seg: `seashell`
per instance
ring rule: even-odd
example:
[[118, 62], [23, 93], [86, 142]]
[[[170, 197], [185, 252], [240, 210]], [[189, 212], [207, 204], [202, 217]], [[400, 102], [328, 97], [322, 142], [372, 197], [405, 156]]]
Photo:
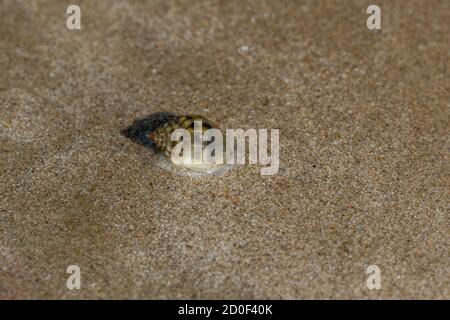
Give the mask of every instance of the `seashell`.
[[194, 121], [200, 121], [202, 126], [201, 129], [203, 134], [208, 129], [214, 128], [212, 122], [201, 116], [197, 115], [187, 115], [185, 116], [181, 116], [174, 120], [166, 122], [165, 124], [158, 128], [148, 134], [149, 139], [153, 141], [156, 147], [168, 157], [171, 157], [171, 152], [177, 141], [172, 141], [171, 138], [172, 133], [177, 129], [184, 129], [188, 130], [191, 134], [192, 141], [193, 141], [194, 125]]
[[[172, 141], [171, 137], [173, 132], [177, 129], [185, 129], [190, 133], [192, 145], [193, 148], [194, 140], [194, 130], [195, 122], [201, 123], [201, 132], [204, 133], [209, 129], [218, 129], [216, 125], [211, 121], [200, 115], [192, 114], [177, 116], [168, 120], [158, 127], [147, 133], [148, 139], [153, 142], [157, 150], [157, 155], [159, 158], [159, 166], [171, 171], [193, 175], [222, 175], [232, 168], [232, 165], [211, 163], [202, 160], [198, 161], [194, 161], [194, 153], [191, 149], [191, 158], [181, 163], [175, 163], [172, 159], [172, 150], [179, 141]], [[202, 151], [211, 141], [202, 141]], [[223, 135], [223, 140], [225, 143], [225, 138]]]

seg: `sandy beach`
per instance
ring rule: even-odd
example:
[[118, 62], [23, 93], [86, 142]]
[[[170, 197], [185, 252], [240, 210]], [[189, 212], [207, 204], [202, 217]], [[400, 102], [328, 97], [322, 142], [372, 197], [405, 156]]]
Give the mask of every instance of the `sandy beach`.
[[[382, 30], [367, 29], [367, 1], [74, 1], [0, 1], [0, 299], [395, 299], [450, 299], [449, 147], [450, 109], [450, 1], [376, 1], [381, 8]], [[157, 112], [204, 115], [224, 128], [280, 129], [280, 166], [277, 174], [262, 177], [259, 165], [240, 166], [223, 176], [194, 177], [177, 175], [156, 166], [147, 148], [122, 134], [133, 122]], [[81, 30], [68, 30], [66, 8], [73, 3], [81, 7]], [[69, 290], [66, 285], [69, 265], [80, 266], [81, 289]], [[381, 269], [381, 290], [369, 290], [366, 284], [370, 264]]]

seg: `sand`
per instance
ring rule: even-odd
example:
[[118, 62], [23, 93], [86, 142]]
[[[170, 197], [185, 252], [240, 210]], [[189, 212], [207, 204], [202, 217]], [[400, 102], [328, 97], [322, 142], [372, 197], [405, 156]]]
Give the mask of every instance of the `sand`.
[[[81, 6], [81, 31], [66, 29], [66, 1], [0, 1], [0, 299], [84, 299], [88, 298], [203, 299], [405, 298], [450, 299], [449, 236], [449, 67], [450, 1], [377, 1], [382, 10], [382, 30], [367, 30], [367, 1], [98, 1], [73, 1]], [[175, 175], [154, 165], [145, 146], [130, 141], [120, 132], [134, 121], [156, 112], [199, 113], [219, 123], [224, 128], [280, 128], [280, 171], [274, 176], [260, 176], [258, 164], [240, 167], [223, 177], [196, 178]], [[66, 285], [68, 265], [81, 267], [81, 290], [68, 290]], [[377, 264], [381, 271], [381, 290], [368, 290], [366, 267]]]

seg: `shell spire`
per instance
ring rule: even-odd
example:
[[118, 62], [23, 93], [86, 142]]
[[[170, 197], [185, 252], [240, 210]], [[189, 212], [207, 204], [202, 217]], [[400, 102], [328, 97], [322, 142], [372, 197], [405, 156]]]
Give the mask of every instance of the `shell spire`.
[[209, 120], [199, 115], [192, 114], [190, 115], [186, 115], [180, 116], [176, 119], [167, 122], [160, 127], [149, 133], [148, 136], [153, 142], [158, 150], [165, 154], [166, 156], [170, 158], [172, 149], [176, 145], [177, 141], [172, 141], [171, 138], [172, 133], [177, 129], [184, 129], [188, 130], [191, 134], [192, 141], [193, 141], [194, 127], [195, 122], [197, 121], [201, 122], [201, 129], [203, 133], [209, 129], [215, 128], [214, 124]]

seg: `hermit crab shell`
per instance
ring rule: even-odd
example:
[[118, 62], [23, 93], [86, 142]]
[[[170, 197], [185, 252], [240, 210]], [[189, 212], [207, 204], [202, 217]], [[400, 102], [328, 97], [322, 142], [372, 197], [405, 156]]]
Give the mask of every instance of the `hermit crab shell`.
[[[172, 141], [172, 133], [178, 129], [184, 129], [189, 132], [193, 145], [195, 140], [194, 135], [196, 129], [195, 125], [200, 125], [202, 135], [209, 129], [218, 129], [214, 123], [200, 115], [191, 114], [177, 117], [166, 122], [154, 130], [148, 133], [148, 137], [154, 144], [158, 152], [159, 162], [159, 166], [171, 171], [177, 170], [177, 172], [195, 175], [221, 175], [231, 169], [232, 165], [212, 163], [202, 160], [198, 160], [194, 159], [194, 151], [191, 152], [191, 157], [181, 163], [172, 161], [172, 150], [179, 141]], [[210, 142], [203, 141], [201, 146], [203, 150]], [[201, 131], [197, 127], [197, 132]]]

